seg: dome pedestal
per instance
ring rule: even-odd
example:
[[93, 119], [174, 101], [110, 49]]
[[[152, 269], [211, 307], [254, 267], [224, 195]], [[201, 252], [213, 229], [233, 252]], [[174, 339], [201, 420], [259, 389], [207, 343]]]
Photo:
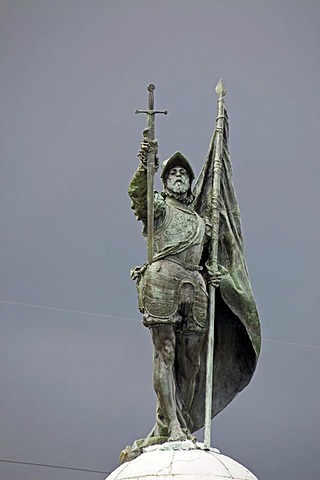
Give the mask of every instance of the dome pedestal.
[[138, 457], [121, 465], [108, 476], [106, 480], [171, 480], [174, 476], [174, 480], [189, 480], [193, 479], [202, 480], [225, 480], [229, 479], [238, 480], [259, 480], [249, 470], [234, 460], [222, 454], [216, 449], [205, 450], [203, 444], [199, 443], [194, 444], [190, 441], [182, 442], [168, 442], [161, 445], [156, 445], [145, 448], [143, 453]]

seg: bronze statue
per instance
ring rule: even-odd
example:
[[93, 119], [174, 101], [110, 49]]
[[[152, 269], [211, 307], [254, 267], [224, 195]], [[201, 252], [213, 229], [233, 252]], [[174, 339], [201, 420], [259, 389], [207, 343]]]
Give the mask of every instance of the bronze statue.
[[162, 164], [163, 191], [159, 193], [153, 191], [153, 175], [158, 168], [157, 145], [154, 134], [154, 116], [156, 112], [153, 108], [153, 85], [148, 87], [149, 95], [148, 127], [145, 131], [139, 154], [140, 163], [129, 185], [129, 193], [136, 218], [143, 223], [143, 235], [147, 238], [148, 250], [148, 260], [144, 266], [132, 268], [131, 275], [137, 282], [139, 308], [143, 316], [143, 322], [150, 330], [154, 347], [153, 381], [157, 399], [156, 423], [148, 436], [135, 442], [132, 447], [127, 447], [121, 454], [122, 462], [131, 459], [141, 453], [143, 447], [156, 443], [190, 440], [195, 441], [194, 432], [206, 424], [205, 445], [210, 448], [210, 432], [211, 418], [221, 411], [249, 382], [255, 369], [260, 347], [260, 331], [258, 315], [249, 280], [244, 256], [239, 211], [232, 182], [232, 174], [228, 148], [228, 119], [224, 104], [225, 91], [221, 81], [216, 89], [219, 96], [217, 122], [205, 164], [193, 189], [194, 173], [188, 160], [178, 151]]

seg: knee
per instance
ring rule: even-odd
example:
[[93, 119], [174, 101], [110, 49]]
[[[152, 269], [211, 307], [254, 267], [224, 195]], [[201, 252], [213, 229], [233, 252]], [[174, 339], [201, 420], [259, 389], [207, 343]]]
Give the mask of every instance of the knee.
[[172, 326], [164, 326], [160, 327], [155, 327], [152, 331], [152, 335], [154, 346], [154, 356], [155, 360], [163, 365], [167, 366], [171, 366], [174, 362], [175, 356], [175, 350], [176, 340], [175, 333]]
[[171, 339], [166, 339], [163, 343], [161, 350], [163, 360], [166, 367], [170, 367], [173, 365], [175, 356], [175, 348], [174, 343]]
[[192, 358], [191, 365], [192, 369], [196, 374], [199, 371], [200, 367], [200, 358], [194, 358], [193, 360]]
[[194, 354], [196, 355], [189, 355], [188, 358], [187, 363], [188, 361], [188, 375], [192, 376], [192, 377], [196, 375], [198, 372], [200, 368], [201, 363], [201, 359], [200, 355]]

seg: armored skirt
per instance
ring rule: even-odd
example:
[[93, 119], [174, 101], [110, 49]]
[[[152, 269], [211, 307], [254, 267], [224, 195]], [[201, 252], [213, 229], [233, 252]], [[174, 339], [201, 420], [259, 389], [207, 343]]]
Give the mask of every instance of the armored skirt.
[[143, 277], [140, 281], [138, 287], [140, 303], [140, 310], [144, 313], [143, 322], [145, 326], [152, 327], [164, 324], [176, 326], [178, 332], [204, 334], [206, 330], [207, 312], [207, 295], [205, 283], [203, 277], [197, 269], [191, 270], [186, 269], [176, 258], [168, 258], [155, 262], [147, 268]]

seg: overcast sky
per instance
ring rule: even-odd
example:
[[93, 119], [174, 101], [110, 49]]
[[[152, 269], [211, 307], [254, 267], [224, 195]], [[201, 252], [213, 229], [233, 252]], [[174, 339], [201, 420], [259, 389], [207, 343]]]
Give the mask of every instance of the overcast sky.
[[[252, 470], [260, 480], [318, 478], [320, 466], [320, 382], [319, 271], [320, 45], [320, 3], [315, 0], [254, 1], [230, 0], [0, 0], [0, 33], [1, 285], [1, 372], [1, 459], [109, 472], [118, 465], [118, 453], [135, 439], [146, 435], [154, 423], [155, 401], [151, 379], [152, 351], [148, 330], [142, 326], [137, 306], [135, 286], [129, 278], [129, 269], [144, 262], [146, 254], [140, 226], [131, 212], [127, 186], [137, 164], [137, 153], [146, 118], [134, 115], [134, 109], [147, 107], [147, 83], [156, 83], [155, 107], [169, 110], [168, 116], [158, 116], [156, 128], [161, 161], [180, 149], [199, 174], [210, 140], [216, 115], [215, 85], [222, 76], [227, 89], [226, 102], [230, 120], [230, 147], [235, 186], [241, 211], [248, 267], [262, 323], [263, 341], [259, 365], [251, 383], [213, 423], [214, 446]], [[60, 480], [105, 479], [105, 474], [0, 462], [0, 480]]]

